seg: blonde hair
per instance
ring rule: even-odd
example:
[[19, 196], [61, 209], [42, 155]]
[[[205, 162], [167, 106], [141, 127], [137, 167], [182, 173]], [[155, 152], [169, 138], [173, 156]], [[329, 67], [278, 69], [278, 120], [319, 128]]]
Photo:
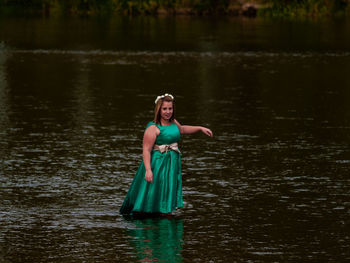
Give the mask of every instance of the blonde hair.
[[172, 102], [173, 110], [172, 116], [170, 117], [170, 121], [173, 121], [175, 118], [175, 108], [174, 99], [172, 97], [168, 96], [164, 96], [164, 97], [159, 99], [156, 104], [155, 107], [154, 114], [154, 118], [153, 122], [157, 124], [160, 124], [160, 113], [161, 107], [164, 101], [165, 102]]

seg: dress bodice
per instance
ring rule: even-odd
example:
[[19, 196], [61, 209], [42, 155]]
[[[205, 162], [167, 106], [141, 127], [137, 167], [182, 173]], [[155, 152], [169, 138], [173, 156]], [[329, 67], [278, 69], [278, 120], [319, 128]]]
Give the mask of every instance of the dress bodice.
[[153, 122], [149, 122], [146, 128], [146, 130], [149, 126], [154, 125], [156, 125], [157, 128], [159, 128], [160, 132], [156, 139], [155, 144], [159, 145], [170, 144], [177, 142], [180, 140], [180, 132], [176, 124], [174, 123], [173, 123], [168, 126], [162, 126]]

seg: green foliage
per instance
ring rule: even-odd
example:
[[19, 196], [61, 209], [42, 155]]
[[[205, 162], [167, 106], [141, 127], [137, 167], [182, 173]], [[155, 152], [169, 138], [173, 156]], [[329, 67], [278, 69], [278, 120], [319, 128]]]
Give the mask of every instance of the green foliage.
[[115, 0], [115, 3], [118, 11], [129, 14], [133, 15], [134, 14], [156, 14], [159, 7], [159, 1], [157, 0]]
[[280, 17], [294, 17], [317, 16], [346, 15], [348, 4], [348, 0], [272, 0], [271, 6], [268, 8], [259, 11], [259, 15], [267, 16]]
[[203, 15], [208, 14], [225, 14], [229, 13], [229, 7], [233, 4], [237, 6], [251, 2], [267, 7], [258, 9], [258, 14], [262, 16], [292, 17], [315, 16], [342, 15], [346, 15], [348, 11], [348, 4], [350, 0], [251, 0], [157, 0], [0, 0], [0, 11], [9, 10], [20, 10], [24, 12], [43, 12], [47, 14], [53, 14], [58, 13], [67, 14], [82, 14], [91, 15], [113, 13], [121, 13], [131, 15], [143, 14], [150, 15], [158, 14], [160, 10], [175, 14], [179, 10], [187, 10], [186, 12], [193, 14]]
[[228, 0], [196, 0], [198, 1], [194, 1], [194, 3], [193, 8], [198, 12], [201, 14], [206, 13], [218, 13], [223, 12], [227, 9], [229, 2]]
[[70, 12], [68, 13], [90, 14], [105, 13], [112, 12], [114, 8], [113, 1], [114, 0], [49, 0], [50, 4], [50, 8], [51, 7], [56, 11], [65, 13]]

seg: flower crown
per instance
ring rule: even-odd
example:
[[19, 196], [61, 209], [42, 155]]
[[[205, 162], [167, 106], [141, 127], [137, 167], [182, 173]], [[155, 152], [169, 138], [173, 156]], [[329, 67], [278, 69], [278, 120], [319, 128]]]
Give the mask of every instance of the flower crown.
[[156, 105], [158, 101], [163, 98], [167, 96], [171, 98], [171, 99], [175, 99], [174, 98], [171, 94], [167, 94], [167, 93], [163, 95], [157, 97], [155, 101], [155, 103]]

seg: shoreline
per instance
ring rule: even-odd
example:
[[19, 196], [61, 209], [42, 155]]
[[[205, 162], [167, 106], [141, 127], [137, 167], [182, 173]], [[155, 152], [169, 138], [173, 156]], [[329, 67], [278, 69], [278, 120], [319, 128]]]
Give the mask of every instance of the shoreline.
[[254, 17], [258, 16], [259, 11], [269, 7], [269, 5], [263, 5], [252, 3], [248, 3], [241, 5], [230, 5], [225, 9], [213, 11], [206, 10], [198, 11], [188, 7], [172, 8], [174, 9], [158, 8], [156, 15], [162, 15], [167, 16], [171, 15], [178, 16], [176, 15], [189, 16], [213, 16], [217, 15], [232, 16], [237, 16]]
[[296, 0], [291, 0], [288, 4], [275, 2], [271, 0], [257, 0], [253, 1], [249, 0], [229, 0], [222, 2], [197, 0], [191, 2], [184, 0], [179, 3], [180, 1], [175, 0], [169, 4], [168, 1], [159, 0], [155, 1], [151, 0], [143, 1], [121, 0], [110, 0], [108, 4], [97, 4], [92, 1], [86, 0], [84, 5], [80, 4], [69, 4], [59, 3], [58, 1], [42, 0], [42, 4], [30, 4], [26, 5], [20, 4], [0, 4], [0, 16], [5, 15], [32, 15], [55, 16], [112, 16], [116, 15], [135, 16], [182, 16], [205, 17], [213, 16], [238, 17], [318, 17], [347, 16], [350, 12], [350, 0], [343, 0], [340, 6], [336, 0], [321, 0], [316, 3], [312, 0], [305, 0], [303, 3]]
[[55, 6], [39, 8], [31, 7], [27, 8], [23, 7], [0, 7], [0, 16], [7, 15], [36, 15], [53, 16], [57, 15], [80, 16], [121, 15], [128, 16], [173, 16], [204, 17], [208, 16], [247, 17], [258, 17], [258, 12], [271, 6], [269, 5], [264, 5], [253, 3], [247, 3], [240, 5], [231, 5], [225, 8], [219, 8], [216, 10], [205, 9], [201, 10], [197, 10], [191, 7], [177, 7], [167, 8], [162, 6], [154, 8], [147, 8], [141, 9], [133, 8], [127, 9], [117, 8], [113, 10], [97, 10], [93, 9], [87, 10], [71, 8], [73, 9], [63, 9]]

